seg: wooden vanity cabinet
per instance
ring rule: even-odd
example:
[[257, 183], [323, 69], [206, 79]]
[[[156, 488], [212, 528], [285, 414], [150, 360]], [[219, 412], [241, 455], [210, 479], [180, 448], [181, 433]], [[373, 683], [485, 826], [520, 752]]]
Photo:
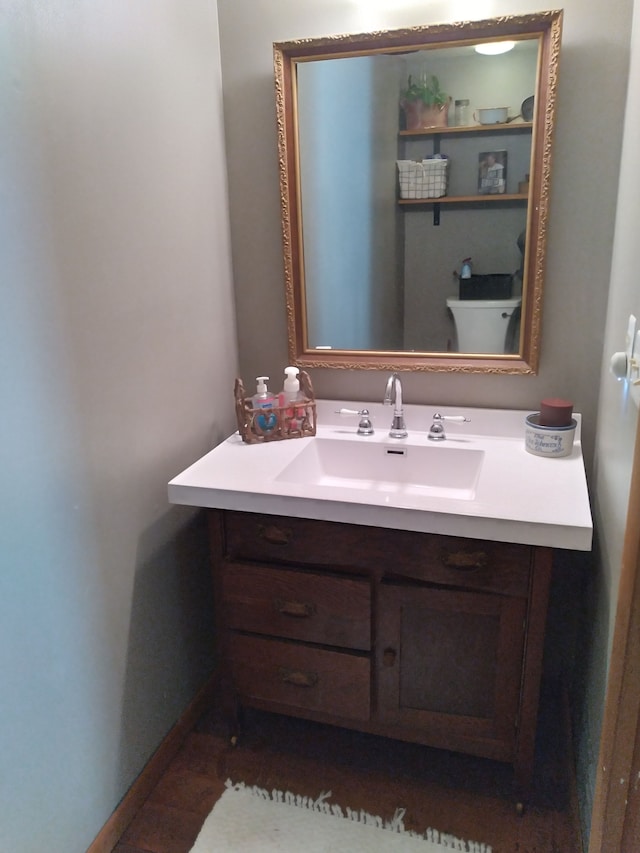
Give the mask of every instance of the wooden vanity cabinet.
[[398, 530], [222, 510], [209, 511], [218, 637], [221, 654], [223, 697], [235, 727], [238, 709], [244, 705], [331, 723], [391, 737], [480, 756], [513, 764], [517, 786], [526, 791], [532, 775], [538, 698], [552, 549]]

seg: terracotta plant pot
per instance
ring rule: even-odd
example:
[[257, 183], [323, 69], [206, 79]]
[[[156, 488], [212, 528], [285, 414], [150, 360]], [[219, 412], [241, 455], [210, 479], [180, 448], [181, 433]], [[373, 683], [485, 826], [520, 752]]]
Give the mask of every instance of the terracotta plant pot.
[[449, 102], [442, 105], [432, 105], [428, 106], [419, 100], [411, 101], [405, 100], [401, 102], [405, 117], [406, 130], [421, 130], [433, 127], [444, 127], [448, 126], [448, 114]]

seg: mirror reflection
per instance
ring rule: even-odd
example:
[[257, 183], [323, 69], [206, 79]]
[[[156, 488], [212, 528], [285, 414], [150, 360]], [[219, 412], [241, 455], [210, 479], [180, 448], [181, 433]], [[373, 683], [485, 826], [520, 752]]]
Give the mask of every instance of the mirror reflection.
[[[550, 75], [548, 44], [538, 16], [525, 16], [530, 27], [520, 34], [513, 20], [510, 50], [497, 54], [479, 53], [474, 47], [491, 44], [491, 21], [448, 28], [411, 30], [413, 43], [395, 44], [394, 33], [371, 36], [319, 41], [315, 54], [313, 40], [275, 46], [281, 135], [281, 165], [291, 360], [310, 366], [342, 366], [495, 369], [498, 361], [510, 372], [533, 372], [536, 367], [545, 234], [540, 190], [548, 185], [548, 155], [555, 75]], [[498, 46], [505, 45], [504, 21], [496, 32]]]

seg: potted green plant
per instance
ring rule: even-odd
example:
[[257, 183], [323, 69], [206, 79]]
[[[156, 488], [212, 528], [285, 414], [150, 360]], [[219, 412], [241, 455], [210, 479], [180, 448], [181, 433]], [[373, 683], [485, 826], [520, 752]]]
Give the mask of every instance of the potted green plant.
[[400, 104], [404, 111], [407, 130], [417, 130], [448, 125], [448, 109], [452, 98], [442, 90], [437, 76], [423, 73], [417, 81], [409, 74], [406, 88], [401, 91], [400, 98]]

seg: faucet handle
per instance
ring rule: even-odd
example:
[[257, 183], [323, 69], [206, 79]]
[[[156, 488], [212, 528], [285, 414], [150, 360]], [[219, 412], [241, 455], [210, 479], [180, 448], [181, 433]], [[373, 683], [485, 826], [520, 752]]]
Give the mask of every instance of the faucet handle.
[[446, 439], [443, 423], [445, 421], [462, 423], [463, 422], [469, 422], [472, 420], [461, 415], [452, 415], [446, 416], [439, 413], [434, 413], [431, 427], [427, 438], [433, 441], [442, 441]]
[[434, 413], [433, 418], [434, 421], [444, 421], [466, 423], [471, 422], [471, 419], [461, 415], [457, 416], [451, 416], [453, 415], [446, 416], [439, 413]]
[[342, 408], [334, 412], [341, 415], [350, 415], [359, 416], [360, 420], [357, 431], [357, 434], [362, 435], [372, 435], [374, 431], [370, 417], [369, 410], [367, 409], [358, 410], [346, 408]]

